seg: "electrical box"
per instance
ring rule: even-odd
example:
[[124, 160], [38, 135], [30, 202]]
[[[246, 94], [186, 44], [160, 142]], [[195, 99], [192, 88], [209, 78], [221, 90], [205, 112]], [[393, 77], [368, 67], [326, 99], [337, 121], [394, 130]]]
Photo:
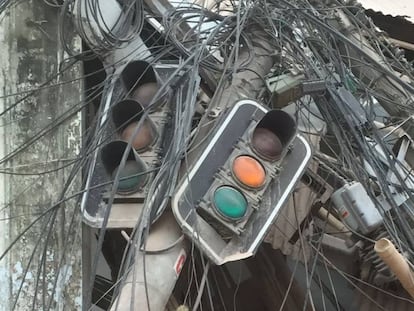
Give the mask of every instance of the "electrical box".
[[354, 182], [347, 184], [332, 194], [331, 198], [339, 213], [343, 221], [352, 229], [363, 234], [368, 234], [380, 226], [383, 220], [381, 215], [364, 188], [360, 182]]
[[274, 108], [281, 108], [296, 100], [297, 100], [303, 96], [301, 85], [305, 78], [302, 74], [298, 75], [294, 75], [291, 73], [289, 73], [267, 79], [267, 86], [272, 95], [271, 100]]

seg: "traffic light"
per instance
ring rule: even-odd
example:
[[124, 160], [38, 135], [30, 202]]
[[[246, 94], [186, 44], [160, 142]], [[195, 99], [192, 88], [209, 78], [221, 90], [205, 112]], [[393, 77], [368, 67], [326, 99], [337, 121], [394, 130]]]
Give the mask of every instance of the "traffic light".
[[[98, 126], [95, 137], [97, 147], [92, 155], [81, 205], [84, 222], [89, 226], [101, 229], [102, 252], [111, 270], [112, 282], [116, 280], [121, 268], [127, 243], [120, 233], [141, 224], [152, 227], [148, 238], [142, 238], [146, 250], [159, 249], [159, 240], [151, 238], [153, 234], [159, 237], [161, 233], [169, 237], [164, 243], [169, 251], [151, 254], [157, 259], [147, 262], [145, 271], [150, 275], [157, 275], [150, 271], [166, 271], [165, 276], [162, 280], [148, 278], [149, 283], [168, 285], [165, 291], [156, 291], [155, 295], [161, 297], [153, 301], [163, 301], [163, 296], [169, 296], [168, 288], [172, 288], [180, 271], [180, 264], [172, 270], [170, 263], [185, 261], [181, 231], [171, 213], [164, 212], [169, 199], [178, 174], [181, 152], [186, 142], [186, 134], [173, 138], [176, 133], [186, 133], [190, 131], [196, 92], [199, 88], [200, 79], [194, 75], [192, 68], [178, 63], [158, 63], [153, 67], [142, 61], [135, 61], [130, 63], [106, 84]], [[141, 251], [140, 245], [128, 251], [134, 252], [133, 259], [137, 268], [125, 273], [125, 277], [131, 275], [139, 284], [143, 272], [141, 262], [137, 258], [146, 258], [148, 251]], [[126, 281], [119, 289], [119, 299], [128, 296], [140, 297], [146, 291], [138, 284]], [[141, 217], [144, 206], [150, 217]], [[170, 237], [174, 242], [172, 248], [169, 241]], [[126, 271], [129, 263], [125, 263]]]
[[249, 257], [255, 253], [262, 240], [306, 168], [311, 156], [310, 144], [297, 132], [296, 122], [289, 114], [281, 110], [268, 110], [253, 100], [241, 100], [226, 115], [206, 148], [187, 174], [183, 178], [172, 202], [173, 211], [184, 232], [198, 245], [213, 262], [220, 264]]
[[[139, 60], [128, 63], [117, 78], [107, 85], [103, 104], [105, 113], [101, 113], [100, 127], [98, 131], [100, 135], [100, 145], [93, 157], [93, 163], [87, 177], [87, 190], [82, 199], [82, 209], [85, 222], [94, 227], [101, 227], [104, 213], [109, 209], [109, 216], [107, 228], [126, 228], [135, 226], [146, 198], [152, 179], [155, 175], [162, 159], [172, 140], [170, 136], [172, 132], [174, 117], [172, 113], [177, 100], [183, 100], [176, 95], [185, 85], [178, 86], [174, 92], [162, 85], [177, 70], [178, 64], [159, 64], [152, 66], [147, 62]], [[111, 198], [112, 184], [118, 178], [115, 197]], [[157, 200], [153, 203], [162, 210], [165, 203]], [[127, 150], [125, 165], [121, 165], [122, 160]], [[98, 185], [109, 183], [104, 189]], [[112, 201], [111, 207], [107, 204]], [[109, 138], [110, 142], [104, 142]]]
[[[151, 176], [151, 172], [156, 168], [163, 146], [163, 135], [170, 113], [170, 107], [167, 103], [168, 96], [159, 96], [159, 84], [157, 76], [151, 65], [144, 61], [133, 61], [126, 65], [121, 74], [121, 81], [127, 98], [115, 103], [110, 110], [111, 119], [117, 138], [101, 148], [101, 157], [102, 163], [108, 175], [115, 179], [118, 173], [119, 182], [116, 190], [116, 194], [113, 203], [143, 203], [146, 197], [146, 186]], [[121, 167], [121, 162], [129, 143], [131, 143], [125, 164]], [[110, 191], [103, 196], [104, 201], [108, 202]]]

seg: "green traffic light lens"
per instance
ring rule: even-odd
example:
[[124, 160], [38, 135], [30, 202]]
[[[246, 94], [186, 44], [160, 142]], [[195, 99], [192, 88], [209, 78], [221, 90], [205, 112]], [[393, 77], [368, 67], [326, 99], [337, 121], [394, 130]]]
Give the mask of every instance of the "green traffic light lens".
[[[117, 192], [126, 194], [135, 192], [141, 187], [145, 184], [146, 179], [146, 175], [144, 172], [145, 168], [141, 167], [138, 162], [134, 161], [127, 161], [123, 169], [119, 173], [119, 181], [117, 189]], [[114, 177], [117, 170], [114, 170]]]
[[242, 193], [236, 189], [232, 187], [228, 186], [222, 186], [217, 189], [214, 193], [213, 201], [215, 207], [220, 214], [227, 218], [233, 220], [237, 220], [243, 217], [246, 213], [248, 204], [246, 199]]

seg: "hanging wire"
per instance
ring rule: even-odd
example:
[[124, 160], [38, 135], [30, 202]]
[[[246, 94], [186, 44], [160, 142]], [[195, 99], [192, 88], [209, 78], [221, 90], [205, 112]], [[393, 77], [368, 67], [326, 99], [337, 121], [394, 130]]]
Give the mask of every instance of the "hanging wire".
[[[315, 152], [315, 157], [320, 163], [319, 172], [345, 182], [358, 180], [364, 187], [379, 211], [384, 209], [372, 186], [374, 182], [392, 210], [403, 209], [403, 213], [383, 213], [382, 233], [387, 234], [412, 263], [414, 254], [414, 243], [410, 227], [414, 222], [414, 209], [411, 182], [411, 169], [394, 155], [390, 141], [384, 139], [380, 129], [372, 124], [382, 116], [374, 107], [373, 98], [387, 109], [387, 117], [392, 120], [384, 126], [397, 126], [408, 120], [413, 111], [413, 87], [399, 76], [413, 77], [412, 69], [378, 33], [370, 21], [357, 18], [363, 13], [360, 7], [335, 0], [326, 2], [273, 0], [269, 1], [233, 1], [223, 10], [217, 1], [213, 10], [184, 2], [160, 18], [165, 29], [161, 41], [149, 48], [153, 52], [151, 64], [155, 64], [170, 53], [180, 61], [174, 76], [185, 72], [190, 82], [187, 96], [182, 96], [174, 111], [173, 139], [160, 164], [144, 174], [153, 173], [147, 196], [157, 195], [156, 186], [166, 180], [177, 181], [177, 168], [183, 158], [186, 164], [188, 152], [198, 147], [203, 141], [191, 142], [191, 132], [197, 133], [199, 124], [211, 124], [206, 115], [195, 121], [195, 100], [199, 91], [196, 82], [201, 69], [211, 73], [218, 81], [214, 100], [231, 80], [232, 75], [243, 70], [256, 61], [252, 40], [248, 35], [250, 27], [258, 25], [274, 44], [276, 61], [273, 74], [300, 71], [310, 80], [319, 79], [326, 81], [326, 90], [308, 101], [303, 98], [295, 104], [301, 108], [302, 119], [308, 123], [307, 130], [314, 135], [319, 135], [327, 150]], [[37, 212], [11, 215], [3, 221], [35, 216], [8, 245], [0, 256], [0, 260], [27, 235], [36, 229], [41, 232], [31, 249], [12, 302], [13, 310], [18, 310], [23, 291], [33, 271], [35, 288], [30, 309], [52, 310], [65, 262], [76, 243], [69, 238], [79, 232], [80, 198], [86, 192], [95, 189], [112, 189], [108, 205], [113, 201], [119, 178], [118, 174], [113, 179], [86, 188], [84, 180], [75, 186], [93, 164], [93, 155], [116, 133], [102, 130], [109, 111], [101, 106], [97, 112], [97, 118], [81, 139], [87, 142], [74, 157], [52, 169], [48, 168], [25, 170], [9, 164], [21, 156], [35, 149], [36, 145], [61, 128], [76, 115], [85, 110], [97, 96], [103, 95], [103, 102], [108, 99], [108, 87], [118, 80], [116, 69], [141, 56], [133, 52], [117, 63], [105, 63], [103, 69], [107, 74], [104, 92], [83, 99], [61, 112], [52, 120], [33, 129], [28, 139], [0, 158], [1, 174], [16, 178], [40, 176], [42, 180], [27, 186], [20, 194], [44, 185], [46, 176], [65, 170], [66, 174], [61, 191]], [[10, 101], [0, 114], [7, 121], [3, 126], [17, 124], [25, 121], [14, 113], [26, 100], [44, 91], [66, 86], [86, 78], [94, 73], [82, 74], [70, 80], [57, 82], [57, 78], [78, 65], [78, 61], [97, 57], [106, 60], [108, 55], [128, 44], [141, 33], [145, 22], [143, 1], [125, 0], [117, 8], [119, 12], [111, 25], [104, 21], [107, 13], [102, 1], [94, 0], [80, 1], [68, 0], [63, 2], [44, 0], [48, 6], [60, 9], [59, 28], [63, 48], [69, 56], [62, 65], [58, 73], [39, 85], [13, 93], [3, 94], [1, 98]], [[322, 235], [327, 232], [327, 224], [323, 223], [310, 237], [299, 229], [299, 243], [304, 254], [305, 286], [305, 301], [303, 309], [316, 307], [317, 299], [310, 289], [318, 283], [322, 294], [322, 309], [327, 309], [330, 302], [338, 311], [346, 308], [333, 276], [333, 271], [368, 299], [363, 286], [376, 287], [361, 276], [350, 275], [340, 270], [323, 252]], [[143, 212], [131, 236], [131, 240], [122, 256], [119, 278], [113, 286], [118, 290], [131, 270], [137, 245], [144, 245], [144, 253], [151, 223], [154, 218], [154, 206], [146, 199]], [[208, 308], [216, 287], [208, 285], [208, 262], [200, 276], [197, 263], [193, 260], [184, 301], [195, 309]], [[60, 229], [58, 221], [68, 205], [73, 206], [67, 215], [62, 254], [56, 261], [57, 274], [48, 285], [47, 257], [52, 247], [53, 235]], [[341, 99], [338, 85], [347, 89], [357, 98], [368, 98], [369, 108], [358, 102], [364, 113], [362, 116]], [[103, 218], [103, 229], [99, 232], [89, 285], [93, 286], [109, 215], [108, 208]], [[73, 29], [90, 48], [91, 52], [82, 52], [73, 47], [68, 29]], [[377, 236], [362, 234], [349, 227], [355, 239], [370, 246]], [[328, 132], [315, 134], [311, 116], [326, 122]], [[349, 37], [341, 28], [344, 15], [355, 29], [355, 36]], [[296, 261], [283, 301], [281, 311], [286, 302], [297, 267], [303, 264]], [[392, 189], [396, 189], [407, 199], [403, 205], [398, 206]], [[19, 203], [17, 194], [1, 210], [10, 211]], [[170, 197], [174, 194], [176, 182], [171, 182], [162, 195]], [[17, 1], [2, 1], [0, 5], [0, 14]], [[177, 87], [176, 81], [171, 77], [161, 88]], [[357, 45], [356, 35], [370, 38], [362, 45]], [[240, 48], [248, 51], [248, 57], [240, 63]], [[320, 115], [311, 110], [309, 102], [317, 104]], [[313, 249], [312, 256], [308, 259], [304, 250], [309, 246]], [[299, 228], [302, 221], [296, 216], [294, 223]], [[225, 300], [219, 291], [219, 297], [226, 310]], [[367, 124], [356, 124], [362, 118], [367, 119]], [[36, 257], [39, 265], [33, 270]], [[379, 56], [381, 64], [371, 53]], [[327, 276], [328, 282], [322, 279], [322, 275]], [[396, 177], [390, 182], [390, 174]], [[303, 208], [295, 203], [295, 209]], [[267, 80], [258, 74], [258, 79]], [[144, 257], [144, 275], [146, 262]]]

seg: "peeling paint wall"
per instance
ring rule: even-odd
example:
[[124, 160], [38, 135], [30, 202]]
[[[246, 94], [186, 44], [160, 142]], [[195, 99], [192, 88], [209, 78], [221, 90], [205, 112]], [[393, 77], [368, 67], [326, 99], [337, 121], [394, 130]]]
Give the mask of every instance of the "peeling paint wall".
[[[76, 111], [82, 104], [82, 84], [80, 80], [65, 83], [81, 76], [80, 66], [74, 66], [63, 75], [52, 80], [49, 87], [43, 87], [43, 83], [47, 81], [59, 71], [59, 63], [65, 57], [60, 46], [57, 26], [59, 11], [40, 0], [20, 2], [5, 13], [0, 20], [0, 34], [2, 50], [0, 57], [1, 70], [0, 87], [1, 92], [0, 111], [10, 108], [8, 112], [1, 116], [0, 143], [0, 193], [0, 253], [4, 252], [9, 244], [25, 232], [0, 262], [0, 295], [2, 299], [0, 310], [43, 310], [50, 306], [50, 310], [81, 310], [81, 220], [76, 198], [65, 201], [54, 209], [50, 207], [61, 199], [61, 192], [73, 166], [73, 162], [80, 150], [81, 126], [81, 114]], [[65, 197], [78, 190], [80, 186], [80, 172], [70, 186]], [[36, 89], [41, 86], [41, 90], [29, 96], [26, 91]], [[73, 44], [80, 47], [79, 39], [74, 38]], [[4, 161], [8, 154], [14, 155]], [[4, 96], [24, 92], [15, 96]]]

